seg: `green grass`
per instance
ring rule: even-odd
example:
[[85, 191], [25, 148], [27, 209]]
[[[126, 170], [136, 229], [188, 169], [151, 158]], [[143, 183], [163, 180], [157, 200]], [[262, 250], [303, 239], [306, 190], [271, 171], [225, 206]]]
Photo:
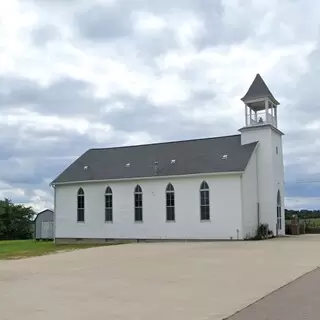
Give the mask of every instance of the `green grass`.
[[312, 227], [320, 227], [320, 218], [317, 218], [313, 219], [305, 219], [306, 222], [307, 220], [310, 221]]
[[[312, 219], [299, 219], [299, 222], [302, 223], [305, 221], [305, 222], [310, 224], [310, 227], [320, 227], [320, 218], [316, 218]], [[291, 223], [291, 220], [286, 220], [286, 223], [289, 224]]]
[[45, 255], [61, 251], [68, 251], [88, 248], [100, 246], [114, 245], [119, 243], [91, 244], [55, 244], [51, 241], [40, 241], [38, 242], [34, 240], [12, 240], [8, 241], [0, 241], [0, 259], [20, 259], [29, 257]]

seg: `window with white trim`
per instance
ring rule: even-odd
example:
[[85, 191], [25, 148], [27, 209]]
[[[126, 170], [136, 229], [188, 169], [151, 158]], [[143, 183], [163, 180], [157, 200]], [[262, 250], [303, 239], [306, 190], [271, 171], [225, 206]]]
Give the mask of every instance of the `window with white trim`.
[[81, 187], [78, 191], [77, 196], [77, 221], [80, 222], [84, 222], [85, 218], [85, 198], [84, 191]]
[[143, 220], [143, 207], [142, 194], [142, 190], [140, 186], [138, 184], [135, 189], [134, 196], [134, 218], [136, 222], [142, 222]]
[[169, 221], [175, 221], [175, 195], [173, 185], [170, 183], [169, 183], [166, 189], [166, 220]]
[[112, 222], [113, 220], [113, 203], [112, 190], [109, 186], [106, 188], [105, 195], [105, 221], [108, 222]]
[[282, 229], [282, 225], [281, 212], [282, 211], [281, 208], [281, 199], [280, 190], [278, 190], [277, 197], [277, 227], [280, 231]]
[[200, 189], [200, 217], [201, 221], [205, 221], [210, 220], [210, 208], [209, 187], [207, 183], [208, 182], [203, 181], [201, 184]]

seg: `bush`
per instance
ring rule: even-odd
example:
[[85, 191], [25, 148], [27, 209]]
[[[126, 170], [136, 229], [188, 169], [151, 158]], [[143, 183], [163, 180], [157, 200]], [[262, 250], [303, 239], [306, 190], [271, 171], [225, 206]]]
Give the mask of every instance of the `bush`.
[[269, 228], [268, 224], [264, 223], [266, 224], [260, 224], [258, 228], [257, 227], [256, 235], [253, 237], [248, 240], [260, 240], [267, 239], [274, 236], [272, 230], [269, 230]]

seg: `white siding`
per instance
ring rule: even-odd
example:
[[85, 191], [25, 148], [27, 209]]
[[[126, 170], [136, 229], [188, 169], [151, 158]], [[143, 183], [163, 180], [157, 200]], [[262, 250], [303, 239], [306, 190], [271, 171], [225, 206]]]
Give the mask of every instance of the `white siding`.
[[[277, 194], [278, 190], [280, 190], [282, 209], [282, 214], [281, 212], [282, 220], [282, 230], [278, 232], [280, 233], [278, 234], [285, 234], [285, 224], [284, 201], [284, 194], [285, 190], [284, 185], [284, 172], [283, 155], [283, 151], [282, 136], [277, 133], [278, 132], [272, 131], [272, 144], [273, 148], [272, 153], [273, 157], [274, 177], [275, 181], [274, 181], [276, 188], [275, 186], [274, 198], [275, 203], [277, 203]], [[278, 148], [278, 153], [277, 155], [276, 148], [277, 146]]]
[[244, 173], [242, 176], [242, 207], [243, 231], [243, 235], [245, 238], [255, 236], [258, 225], [258, 210], [257, 206], [258, 202], [258, 194], [257, 171], [257, 148], [251, 157]]
[[[276, 212], [277, 205], [276, 201], [277, 191], [280, 186], [284, 184], [283, 177], [279, 174], [283, 168], [282, 156], [280, 157], [276, 153], [276, 146], [279, 146], [279, 153], [282, 152], [281, 134], [273, 129], [270, 125], [266, 126], [249, 127], [242, 130], [242, 144], [249, 143], [255, 141], [259, 141], [259, 145], [257, 151], [258, 177], [258, 197], [260, 205], [260, 223], [268, 223], [270, 229], [276, 234], [277, 210]], [[283, 189], [282, 191], [282, 198], [283, 196]]]
[[[90, 183], [79, 185], [56, 185], [56, 238], [106, 238], [119, 239], [123, 238], [146, 239], [222, 239], [237, 239], [237, 228], [239, 232], [239, 237], [242, 238], [241, 189], [241, 180], [240, 175], [195, 177], [164, 179], [160, 178], [140, 180], [121, 181], [106, 183]], [[200, 184], [204, 180], [208, 183], [210, 190], [210, 221], [200, 221]], [[165, 193], [166, 187], [169, 182], [173, 184], [175, 191], [175, 222], [166, 222], [166, 208]], [[134, 223], [134, 189], [137, 184], [141, 186], [143, 193], [143, 223]], [[112, 188], [113, 196], [113, 223], [106, 223], [104, 216], [104, 197], [105, 189], [108, 185]], [[85, 223], [77, 223], [76, 196], [79, 187], [83, 187], [85, 194]]]

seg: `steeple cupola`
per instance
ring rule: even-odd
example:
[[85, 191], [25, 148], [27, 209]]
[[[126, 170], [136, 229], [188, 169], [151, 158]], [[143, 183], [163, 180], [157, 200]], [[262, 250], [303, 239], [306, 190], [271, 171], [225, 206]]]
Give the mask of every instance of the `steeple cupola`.
[[245, 127], [262, 125], [269, 124], [276, 128], [278, 124], [277, 115], [277, 107], [279, 103], [272, 94], [262, 78], [258, 73], [253, 82], [247, 92], [241, 100], [245, 103]]

